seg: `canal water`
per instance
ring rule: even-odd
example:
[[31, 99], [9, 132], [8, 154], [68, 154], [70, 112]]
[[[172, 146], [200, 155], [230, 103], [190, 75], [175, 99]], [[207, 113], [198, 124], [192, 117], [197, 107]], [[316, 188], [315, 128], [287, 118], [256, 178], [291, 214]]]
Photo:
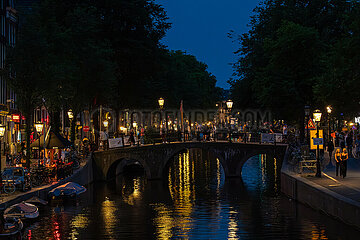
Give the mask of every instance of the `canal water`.
[[207, 152], [197, 149], [193, 149], [174, 156], [174, 161], [170, 164], [168, 178], [164, 181], [147, 181], [143, 175], [131, 173], [119, 176], [111, 183], [96, 183], [88, 186], [88, 191], [75, 201], [61, 202], [54, 202], [41, 209], [41, 217], [27, 228], [24, 234], [24, 239], [181, 239], [358, 239], [360, 233], [355, 229], [325, 215], [288, 199], [280, 193], [279, 164], [276, 160], [267, 159], [265, 155], [256, 156], [248, 160], [243, 169], [242, 179], [226, 179], [220, 163], [216, 158]]

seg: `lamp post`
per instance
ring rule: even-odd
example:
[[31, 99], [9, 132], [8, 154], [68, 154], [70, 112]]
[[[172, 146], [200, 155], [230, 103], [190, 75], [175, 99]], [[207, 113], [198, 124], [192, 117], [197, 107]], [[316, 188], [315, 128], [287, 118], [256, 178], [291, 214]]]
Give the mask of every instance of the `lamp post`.
[[228, 100], [227, 102], [226, 100], [226, 104], [228, 111], [228, 124], [229, 138], [229, 142], [231, 142], [231, 127], [230, 122], [231, 110], [233, 106], [233, 102], [232, 100]]
[[[73, 125], [72, 120], [73, 122], [74, 115], [71, 109], [69, 109], [67, 113], [68, 115], [68, 117], [70, 121], [70, 140], [72, 141], [74, 140], [72, 136], [73, 132], [73, 128], [72, 130]], [[74, 134], [75, 136], [75, 133]]]
[[40, 137], [43, 130], [44, 124], [41, 122], [37, 122], [39, 123], [35, 123], [36, 132], [38, 133], [39, 147], [39, 156], [38, 165], [40, 165], [40, 151], [41, 153], [40, 147], [41, 149], [40, 142]]
[[305, 106], [304, 109], [305, 114], [306, 118], [305, 122], [306, 130], [306, 139], [305, 143], [309, 144], [309, 129], [308, 125], [310, 113], [310, 106]]
[[[163, 118], [163, 116], [162, 116], [165, 100], [162, 98], [161, 97], [158, 101], [159, 106], [161, 111], [161, 119], [160, 126], [162, 126]], [[166, 129], [168, 129], [167, 119], [165, 115], [165, 119]]]
[[[319, 140], [319, 126], [321, 119], [322, 114], [320, 110], [315, 110], [313, 114], [313, 118], [315, 119], [316, 125], [316, 129], [317, 133], [316, 136]], [[316, 171], [316, 177], [321, 177], [320, 160], [319, 142], [317, 142], [317, 153]]]
[[330, 116], [332, 111], [332, 107], [331, 106], [327, 106], [328, 120], [328, 139], [330, 140], [331, 135], [330, 120]]
[[[4, 125], [0, 125], [0, 138], [4, 137], [6, 128]], [[2, 159], [1, 148], [1, 141], [0, 143], [0, 174], [1, 172], [2, 167], [1, 164], [2, 166], [1, 162], [2, 163], [1, 159], [2, 161], [1, 157]]]

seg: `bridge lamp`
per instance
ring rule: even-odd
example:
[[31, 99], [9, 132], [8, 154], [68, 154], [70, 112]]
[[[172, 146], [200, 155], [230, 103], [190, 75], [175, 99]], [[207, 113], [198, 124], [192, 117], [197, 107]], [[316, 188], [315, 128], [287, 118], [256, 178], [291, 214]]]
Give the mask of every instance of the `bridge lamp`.
[[158, 101], [158, 103], [160, 107], [160, 109], [163, 109], [164, 103], [164, 99], [162, 98], [161, 97]]
[[103, 123], [104, 127], [107, 128], [109, 124], [108, 120], [104, 120]]
[[74, 117], [73, 113], [71, 109], [69, 109], [68, 113], [67, 111], [68, 117], [71, 121]]
[[227, 108], [230, 110], [232, 109], [233, 105], [233, 101], [232, 100], [228, 100], [226, 103]]

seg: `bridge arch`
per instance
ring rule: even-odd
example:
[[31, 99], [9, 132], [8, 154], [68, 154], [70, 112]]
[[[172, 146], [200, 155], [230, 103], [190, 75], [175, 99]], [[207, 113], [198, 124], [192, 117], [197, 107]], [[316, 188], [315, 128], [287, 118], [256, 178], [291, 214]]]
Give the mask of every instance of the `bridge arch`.
[[265, 155], [270, 158], [274, 158], [274, 152], [271, 150], [258, 150], [254, 151], [246, 152], [246, 153], [241, 160], [240, 162], [239, 160], [236, 169], [236, 173], [238, 176], [242, 176], [242, 172], [243, 168], [246, 163], [247, 162], [254, 157], [260, 155]]
[[143, 168], [145, 173], [147, 176], [151, 176], [150, 170], [149, 169], [146, 164], [146, 162], [139, 159], [131, 158], [120, 158], [112, 163], [109, 167], [106, 173], [106, 180], [110, 180], [114, 179], [117, 175], [121, 174], [127, 166], [133, 165], [137, 165], [142, 168]]

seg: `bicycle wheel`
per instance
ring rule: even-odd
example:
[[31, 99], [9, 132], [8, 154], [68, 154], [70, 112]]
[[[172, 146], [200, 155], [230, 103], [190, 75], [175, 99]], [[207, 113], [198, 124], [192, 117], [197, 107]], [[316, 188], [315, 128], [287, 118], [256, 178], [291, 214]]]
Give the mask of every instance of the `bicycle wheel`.
[[8, 194], [14, 193], [16, 189], [15, 185], [13, 184], [5, 184], [3, 187], [4, 192]]

